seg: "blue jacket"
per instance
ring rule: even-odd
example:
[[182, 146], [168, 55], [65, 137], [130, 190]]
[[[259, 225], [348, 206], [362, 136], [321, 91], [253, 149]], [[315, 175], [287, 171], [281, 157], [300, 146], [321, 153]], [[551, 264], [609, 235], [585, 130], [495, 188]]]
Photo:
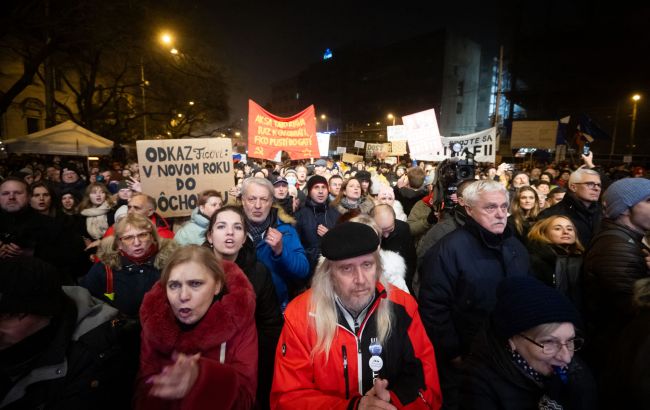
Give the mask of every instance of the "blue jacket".
[[426, 253], [420, 270], [421, 286], [419, 296], [419, 307], [424, 325], [440, 359], [447, 360], [467, 354], [474, 338], [493, 309], [496, 302], [496, 289], [499, 282], [505, 277], [529, 275], [529, 255], [526, 248], [513, 235], [508, 226], [502, 235], [494, 235], [483, 228], [469, 216], [465, 225], [442, 238], [437, 244]]
[[293, 225], [296, 221], [290, 216], [283, 211], [275, 207], [271, 209], [271, 226], [281, 232], [283, 236], [283, 242], [282, 253], [278, 256], [275, 255], [271, 247], [263, 240], [258, 243], [256, 247], [257, 259], [271, 271], [273, 282], [283, 312], [289, 300], [289, 286], [294, 281], [299, 282], [307, 278], [309, 274], [309, 263], [299, 237]]
[[318, 225], [323, 225], [329, 229], [334, 227], [340, 215], [337, 210], [329, 206], [329, 200], [322, 204], [318, 204], [308, 197], [304, 206], [295, 213], [296, 222], [296, 228], [308, 258], [310, 265], [310, 272], [313, 272], [315, 268], [321, 253], [320, 248], [321, 237], [317, 234]]
[[192, 212], [190, 221], [184, 224], [176, 233], [173, 239], [181, 245], [187, 245], [191, 244], [202, 245], [206, 240], [205, 235], [209, 224], [209, 220], [206, 216], [199, 212], [199, 208], [197, 207]]

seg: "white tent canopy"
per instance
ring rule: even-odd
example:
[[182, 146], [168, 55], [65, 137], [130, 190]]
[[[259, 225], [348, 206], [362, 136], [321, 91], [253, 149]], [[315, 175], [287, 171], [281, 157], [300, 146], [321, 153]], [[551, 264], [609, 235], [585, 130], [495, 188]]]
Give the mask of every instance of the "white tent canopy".
[[9, 152], [14, 153], [85, 156], [94, 155], [109, 155], [113, 146], [113, 142], [94, 133], [80, 126], [72, 121], [69, 120], [55, 126], [21, 137], [3, 141]]

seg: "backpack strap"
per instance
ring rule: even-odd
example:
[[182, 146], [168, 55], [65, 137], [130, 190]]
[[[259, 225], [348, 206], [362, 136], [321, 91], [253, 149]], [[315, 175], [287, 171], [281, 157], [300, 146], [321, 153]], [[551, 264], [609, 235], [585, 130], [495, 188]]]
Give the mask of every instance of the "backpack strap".
[[113, 286], [113, 272], [111, 267], [107, 265], [105, 265], [106, 277], [106, 290], [104, 294], [109, 300], [114, 301], [114, 295], [115, 297]]

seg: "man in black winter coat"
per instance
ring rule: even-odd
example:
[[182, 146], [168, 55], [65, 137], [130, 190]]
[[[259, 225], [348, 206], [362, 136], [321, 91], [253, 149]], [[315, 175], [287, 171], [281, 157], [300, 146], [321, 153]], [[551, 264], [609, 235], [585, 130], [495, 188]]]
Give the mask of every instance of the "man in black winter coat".
[[330, 229], [335, 226], [340, 214], [337, 210], [329, 206], [329, 193], [327, 180], [323, 177], [319, 175], [315, 175], [307, 181], [307, 186], [308, 196], [303, 207], [295, 214], [296, 222], [296, 229], [306, 253], [310, 266], [310, 273], [313, 273], [320, 256], [320, 242], [323, 235]]
[[507, 191], [498, 181], [482, 180], [471, 183], [463, 192], [464, 204], [467, 216], [465, 225], [446, 235], [425, 254], [420, 273], [421, 286], [419, 294], [419, 310], [428, 335], [435, 347], [444, 400], [443, 409], [457, 408], [460, 369], [474, 339], [495, 306], [497, 285], [505, 277], [529, 275], [529, 256], [527, 250], [515, 237], [507, 225], [507, 217], [509, 202]]
[[[0, 358], [0, 409], [117, 409], [130, 407], [131, 389], [138, 363], [136, 353], [132, 351], [129, 356], [123, 348], [128, 342], [123, 338], [129, 333], [124, 321], [117, 320], [117, 310], [91, 297], [85, 289], [76, 286], [62, 287], [59, 277], [51, 266], [33, 257], [17, 256], [0, 263]], [[137, 338], [137, 330], [130, 335]]]

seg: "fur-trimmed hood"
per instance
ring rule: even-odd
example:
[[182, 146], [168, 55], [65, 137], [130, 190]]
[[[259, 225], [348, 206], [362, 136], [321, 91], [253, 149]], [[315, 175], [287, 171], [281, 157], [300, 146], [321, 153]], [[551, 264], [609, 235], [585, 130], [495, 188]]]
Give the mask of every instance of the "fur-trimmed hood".
[[[118, 250], [114, 249], [114, 243], [117, 239], [114, 234], [101, 240], [97, 254], [98, 257], [103, 264], [110, 267], [115, 270], [118, 270], [122, 268], [121, 261], [121, 256]], [[160, 238], [159, 241], [158, 251], [156, 254], [154, 261], [154, 267], [161, 271], [166, 264], [166, 262], [174, 251], [180, 246], [173, 239]]]
[[235, 334], [239, 333], [246, 327], [254, 325], [255, 296], [252, 286], [240, 268], [232, 262], [223, 260], [223, 266], [226, 275], [225, 292], [220, 301], [213, 303], [205, 315], [191, 331], [182, 331], [170, 306], [161, 283], [157, 282], [145, 296], [140, 311], [140, 317], [143, 330], [142, 334], [148, 345], [161, 354], [171, 359], [171, 355], [175, 351], [191, 354], [217, 349], [223, 342], [230, 341]]
[[646, 309], [650, 308], [650, 278], [643, 278], [635, 281], [633, 290], [634, 292], [633, 297], [634, 303], [636, 307]]
[[274, 221], [274, 226], [281, 222], [282, 223], [289, 224], [295, 226], [296, 222], [295, 218], [287, 213], [281, 206], [277, 205], [273, 205], [271, 211], [272, 213], [276, 212], [272, 217]]

